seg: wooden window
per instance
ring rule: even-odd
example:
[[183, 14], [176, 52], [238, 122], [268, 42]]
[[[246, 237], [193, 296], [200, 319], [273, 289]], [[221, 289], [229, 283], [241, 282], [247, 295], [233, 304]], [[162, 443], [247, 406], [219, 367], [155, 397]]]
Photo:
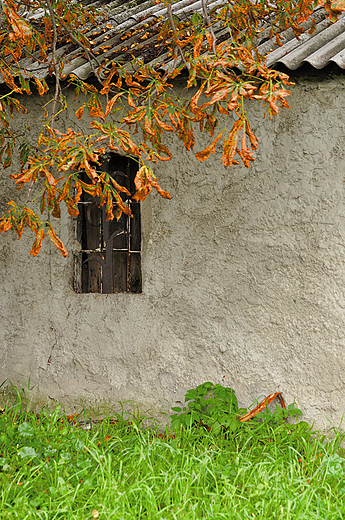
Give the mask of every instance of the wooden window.
[[[125, 292], [138, 293], [142, 292], [141, 269], [141, 234], [140, 203], [134, 201], [125, 194], [121, 194], [123, 200], [132, 210], [133, 218], [123, 214], [119, 220], [106, 221], [105, 205], [100, 206], [100, 201], [83, 192], [83, 197], [79, 204], [78, 237], [81, 247], [81, 251], [77, 260], [76, 291], [84, 293], [114, 293]], [[130, 158], [111, 154], [109, 159], [103, 161], [101, 168], [108, 172], [118, 183], [126, 187], [131, 194], [135, 193], [134, 179], [138, 168], [137, 163]], [[90, 182], [89, 178], [85, 178], [86, 182]]]

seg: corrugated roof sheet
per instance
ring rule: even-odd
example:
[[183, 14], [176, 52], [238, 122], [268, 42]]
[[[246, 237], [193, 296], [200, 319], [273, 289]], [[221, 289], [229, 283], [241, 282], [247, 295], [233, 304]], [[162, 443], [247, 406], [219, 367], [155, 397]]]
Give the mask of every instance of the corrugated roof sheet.
[[[154, 0], [133, 0], [129, 2], [122, 0], [115, 0], [104, 4], [100, 1], [92, 2], [91, 6], [97, 9], [98, 13], [96, 20], [98, 24], [85, 33], [92, 43], [92, 50], [95, 55], [101, 57], [102, 61], [107, 60], [124, 62], [132, 60], [132, 55], [144, 59], [147, 64], [163, 58], [169, 61], [169, 56], [163, 43], [157, 40], [160, 24], [168, 20], [167, 8], [163, 8], [159, 5], [154, 5]], [[73, 73], [85, 81], [93, 72], [90, 64], [73, 42], [57, 48], [57, 55], [64, 58], [65, 65], [63, 75]], [[188, 13], [202, 10], [201, 0], [181, 0], [172, 5], [172, 12], [178, 19], [183, 20]], [[33, 73], [40, 79], [48, 76], [48, 66], [35, 60], [35, 54], [33, 58], [27, 58], [18, 62], [18, 66], [21, 70], [25, 70], [28, 74]], [[209, 0], [208, 5], [210, 9], [223, 4], [225, 0]], [[29, 18], [35, 20], [41, 16], [41, 12], [37, 11]]]
[[[159, 25], [168, 19], [167, 9], [154, 4], [154, 0], [133, 0], [129, 1], [119, 0], [103, 3], [103, 0], [97, 0], [90, 5], [97, 9], [96, 26], [86, 29], [86, 35], [92, 43], [92, 51], [100, 60], [117, 61], [124, 63], [131, 61], [133, 56], [152, 64], [164, 61], [166, 69], [174, 62], [164, 43], [157, 40]], [[280, 34], [281, 46], [270, 40], [258, 45], [260, 53], [267, 56], [267, 64], [272, 67], [281, 64], [293, 72], [307, 62], [316, 69], [321, 69], [332, 62], [345, 70], [345, 12], [341, 15], [336, 23], [332, 24], [325, 17], [325, 9], [318, 9], [305, 25], [305, 29], [311, 29], [313, 19], [317, 25], [315, 30], [311, 35], [307, 30], [298, 40], [291, 29]], [[73, 42], [58, 48], [57, 53], [64, 61], [63, 75], [72, 73], [84, 80], [94, 73], [90, 64]], [[183, 21], [187, 14], [193, 11], [202, 11], [201, 0], [180, 0], [172, 5], [172, 12], [178, 19]], [[26, 70], [29, 76], [33, 72], [38, 78], [45, 78], [49, 75], [46, 63], [37, 62], [34, 57], [23, 59], [18, 64], [21, 70]], [[224, 38], [227, 30], [221, 25], [213, 27], [217, 38]], [[224, 4], [224, 0], [209, 0], [207, 8], [211, 9]], [[30, 18], [37, 19], [42, 15], [38, 11]]]
[[345, 13], [341, 14], [337, 22], [331, 25], [329, 19], [324, 19], [324, 11], [320, 9], [320, 12], [315, 14], [316, 27], [312, 35], [307, 31], [297, 39], [292, 30], [282, 33], [281, 38], [283, 45], [273, 49], [272, 43], [259, 45], [258, 49], [263, 54], [267, 54], [267, 52], [272, 50], [268, 56], [266, 62], [268, 66], [272, 67], [278, 64], [282, 64], [288, 69], [292, 71], [296, 70], [304, 64], [308, 64], [316, 69], [321, 70], [331, 63], [335, 63], [340, 69], [345, 69]]

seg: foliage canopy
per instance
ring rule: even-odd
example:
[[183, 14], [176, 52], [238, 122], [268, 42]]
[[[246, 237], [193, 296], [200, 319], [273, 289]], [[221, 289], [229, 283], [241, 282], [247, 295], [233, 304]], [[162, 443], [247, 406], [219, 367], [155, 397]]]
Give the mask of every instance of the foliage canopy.
[[[286, 100], [290, 83], [287, 75], [269, 68], [257, 50], [257, 43], [264, 36], [273, 39], [279, 44], [279, 34], [291, 26], [297, 38], [305, 31], [301, 24], [307, 20], [317, 6], [324, 6], [332, 23], [345, 7], [345, 0], [278, 0], [271, 2], [264, 0], [224, 0], [209, 7], [208, 0], [202, 0], [199, 10], [191, 10], [182, 21], [174, 16], [175, 1], [171, 0], [156, 1], [157, 10], [165, 15], [141, 21], [141, 34], [131, 33], [134, 42], [124, 55], [126, 59], [111, 59], [108, 45], [96, 46], [91, 28], [112, 27], [103, 11], [68, 0], [0, 0], [0, 68], [4, 85], [0, 98], [0, 160], [3, 167], [8, 169], [18, 189], [27, 188], [26, 204], [9, 201], [9, 210], [0, 220], [0, 232], [12, 229], [21, 237], [25, 226], [29, 227], [36, 235], [31, 254], [37, 256], [46, 233], [65, 257], [69, 253], [49, 222], [42, 217], [47, 211], [54, 217], [60, 217], [60, 205], [64, 201], [71, 216], [78, 216], [78, 205], [83, 191], [99, 199], [101, 205], [106, 205], [107, 220], [119, 219], [122, 213], [131, 214], [120, 193], [131, 195], [136, 200], [144, 200], [154, 187], [165, 199], [171, 196], [158, 185], [152, 163], [171, 160], [172, 155], [164, 140], [165, 133], [175, 133], [187, 150], [193, 151], [195, 144], [195, 127], [210, 135], [210, 145], [194, 154], [199, 161], [206, 161], [221, 143], [223, 147], [222, 163], [227, 167], [241, 162], [248, 168], [258, 143], [250, 125], [244, 103], [248, 99], [263, 103], [270, 117], [278, 114], [279, 106], [288, 107]], [[25, 99], [35, 91], [41, 96], [50, 96], [44, 107], [44, 119], [36, 146], [29, 143], [26, 133], [15, 131], [11, 122], [16, 111], [26, 113]], [[109, 175], [101, 170], [101, 158], [110, 151], [134, 157], [140, 166], [135, 180], [136, 193], [130, 194]], [[65, 89], [70, 86], [75, 89], [76, 97], [84, 93], [83, 103], [75, 113], [75, 125], [62, 132], [56, 116], [69, 109]], [[74, 57], [82, 57], [89, 62], [92, 74], [86, 80], [65, 72], [68, 68], [64, 53], [65, 46], [74, 46]], [[149, 60], [138, 52], [140, 39], [153, 37], [157, 40], [158, 53], [156, 59]], [[91, 115], [90, 130], [86, 133], [80, 132], [78, 122], [86, 111]], [[186, 91], [191, 90], [191, 95], [180, 97], [174, 86], [175, 77], [181, 77]], [[20, 152], [20, 171], [10, 169], [15, 148]], [[215, 27], [224, 27], [223, 38], [216, 38]], [[222, 130], [216, 131], [220, 118], [225, 120]], [[81, 172], [86, 172], [89, 181], [81, 180]]]

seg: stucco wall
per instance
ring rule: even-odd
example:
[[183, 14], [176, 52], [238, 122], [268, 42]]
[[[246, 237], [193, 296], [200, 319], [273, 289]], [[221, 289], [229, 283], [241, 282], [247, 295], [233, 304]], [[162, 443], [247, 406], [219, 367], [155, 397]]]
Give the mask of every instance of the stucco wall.
[[[26, 385], [31, 376], [32, 394], [38, 403], [62, 401], [70, 412], [85, 406], [135, 399], [143, 412], [156, 413], [167, 410], [183, 397], [186, 390], [208, 380], [234, 387], [242, 405], [248, 405], [257, 397], [280, 390], [288, 402], [295, 400], [307, 419], [322, 427], [332, 424], [338, 425], [345, 410], [345, 311], [344, 284], [345, 209], [343, 199], [345, 172], [345, 78], [299, 80], [290, 99], [291, 109], [283, 111], [271, 122], [254, 103], [250, 108], [252, 124], [260, 141], [255, 163], [248, 169], [238, 166], [227, 170], [222, 166], [220, 149], [208, 162], [200, 163], [171, 136], [174, 160], [156, 167], [160, 184], [174, 197], [170, 202], [155, 194], [142, 204], [143, 232], [142, 258], [143, 294], [74, 294], [72, 286], [73, 254], [77, 247], [72, 219], [63, 214], [61, 235], [72, 252], [66, 260], [47, 242], [37, 259], [29, 256], [32, 237], [28, 231], [20, 242], [10, 234], [0, 235], [0, 269], [1, 285], [0, 314], [0, 382], [9, 377], [15, 384]], [[10, 187], [1, 191], [7, 201], [10, 196]], [[27, 120], [34, 129], [38, 122], [28, 116]]]

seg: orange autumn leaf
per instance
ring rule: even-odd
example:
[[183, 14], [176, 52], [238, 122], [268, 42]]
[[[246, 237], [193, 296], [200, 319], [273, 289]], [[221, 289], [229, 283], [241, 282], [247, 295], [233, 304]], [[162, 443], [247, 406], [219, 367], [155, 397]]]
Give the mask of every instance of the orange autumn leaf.
[[71, 178], [69, 177], [66, 181], [62, 190], [58, 198], [58, 203], [62, 202], [61, 201], [66, 199], [69, 195], [70, 188], [71, 182]]
[[104, 113], [105, 116], [107, 116], [111, 111], [113, 107], [116, 102], [124, 93], [122, 92], [118, 93], [114, 96], [114, 97], [110, 99], [106, 106]]
[[172, 199], [168, 192], [164, 190], [160, 187], [154, 174], [153, 173], [152, 169], [146, 166], [142, 166], [138, 171], [134, 180], [134, 183], [137, 191], [133, 197], [133, 199], [137, 201], [141, 200], [144, 201], [151, 190], [153, 186], [161, 196], [168, 199]]
[[96, 117], [102, 119], [104, 122], [105, 118], [105, 115], [101, 109], [97, 107], [93, 106], [92, 105], [89, 112], [91, 117]]
[[172, 198], [169, 193], [168, 191], [163, 190], [160, 186], [157, 181], [152, 180], [151, 183], [152, 187], [154, 187], [157, 191], [163, 198], [170, 199]]
[[239, 132], [243, 125], [244, 124], [242, 120], [237, 120], [234, 124], [232, 130], [229, 135], [225, 140], [223, 148], [224, 152], [222, 156], [222, 161], [224, 165], [228, 167], [235, 163], [234, 159], [237, 149], [237, 145], [239, 136]]
[[113, 139], [110, 137], [109, 139], [108, 146], [110, 150], [118, 151], [119, 149], [119, 147], [115, 145], [114, 144]]
[[145, 116], [144, 125], [144, 127], [147, 133], [152, 136], [155, 136], [155, 133], [152, 127], [152, 123], [151, 122], [147, 116]]
[[[111, 68], [108, 74], [107, 75], [106, 79], [103, 84], [104, 86], [108, 86], [110, 83], [113, 77], [117, 71], [118, 69], [118, 65], [115, 63], [114, 63]], [[102, 94], [102, 91], [101, 92]]]
[[111, 177], [111, 181], [113, 185], [116, 190], [124, 193], [129, 196], [131, 196], [131, 194], [125, 187], [120, 185]]
[[73, 217], [75, 217], [79, 215], [79, 211], [78, 208], [72, 198], [69, 197], [66, 202], [68, 207], [68, 213]]
[[81, 184], [85, 192], [94, 197], [99, 197], [101, 194], [101, 188], [99, 183], [95, 184], [88, 184], [81, 181], [78, 182]]
[[229, 115], [230, 113], [230, 112], [219, 104], [217, 107], [218, 111], [223, 114], [225, 115]]
[[36, 236], [36, 237], [31, 250], [30, 254], [35, 257], [36, 256], [37, 256], [40, 251], [45, 234], [42, 228], [41, 228], [37, 231]]
[[80, 200], [82, 193], [82, 187], [80, 182], [77, 182], [75, 183], [76, 193], [74, 201], [75, 204], [78, 204]]
[[254, 161], [254, 158], [252, 153], [246, 144], [246, 133], [247, 132], [243, 131], [242, 139], [241, 148], [238, 152], [242, 160], [244, 165], [248, 168], [250, 163], [250, 161]]
[[255, 150], [257, 149], [258, 141], [257, 137], [256, 137], [251, 128], [248, 121], [246, 123], [246, 132], [249, 137], [252, 149]]
[[220, 90], [214, 94], [211, 100], [212, 105], [213, 104], [222, 100], [224, 100], [227, 98], [229, 91], [228, 87]]
[[272, 96], [272, 97], [268, 99], [269, 109], [269, 113], [272, 117], [273, 116], [278, 114], [279, 110], [277, 103], [277, 98]]
[[85, 109], [85, 105], [82, 105], [75, 113], [76, 116], [78, 120], [80, 120], [83, 114]]
[[123, 122], [125, 122], [130, 125], [131, 124], [135, 124], [141, 121], [145, 116], [146, 112], [146, 108], [144, 107], [137, 107], [131, 114], [130, 116], [127, 116], [123, 118]]
[[9, 6], [9, 3], [5, 0], [3, 0], [2, 5], [3, 10], [11, 26], [12, 31], [9, 35], [9, 39], [13, 41], [19, 40], [23, 44], [28, 43], [32, 37], [33, 32], [30, 26], [25, 22], [23, 18], [19, 16], [14, 8]]
[[154, 118], [158, 126], [162, 129], [168, 131], [174, 131], [174, 128], [170, 125], [169, 125], [164, 122], [163, 122], [155, 113]]
[[123, 202], [119, 194], [118, 193], [114, 195], [114, 198], [118, 208], [116, 214], [116, 220], [119, 220], [121, 216], [122, 212], [129, 216], [132, 216], [132, 212], [129, 206], [126, 206]]
[[207, 158], [208, 160], [209, 155], [214, 153], [216, 149], [216, 145], [223, 133], [223, 130], [214, 140], [209, 146], [202, 151], [195, 154], [195, 157], [201, 162], [206, 160]]
[[81, 162], [79, 168], [80, 169], [84, 168], [89, 177], [94, 181], [98, 183], [100, 183], [100, 179], [97, 173], [96, 172], [95, 168], [92, 167], [89, 162], [87, 158], [84, 158]]
[[38, 90], [40, 96], [42, 96], [47, 92], [49, 91], [49, 88], [45, 80], [44, 79], [40, 80], [36, 77], [34, 77], [34, 80]]
[[31, 168], [27, 170], [24, 170], [20, 173], [16, 175], [12, 174], [10, 174], [10, 178], [12, 179], [16, 179], [16, 180], [15, 184], [22, 185], [26, 183], [31, 181], [33, 177], [34, 173]]
[[197, 39], [194, 46], [193, 51], [193, 58], [195, 59], [199, 57], [203, 41], [203, 35], [200, 35]]
[[7, 85], [16, 92], [21, 93], [22, 93], [22, 90], [16, 85], [14, 81], [14, 77], [12, 75], [8, 70], [3, 67], [1, 70], [3, 77], [4, 80]]
[[207, 31], [206, 36], [208, 43], [208, 49], [210, 53], [213, 49], [214, 38], [212, 34], [209, 31], [208, 33]]
[[18, 239], [20, 239], [22, 235], [24, 226], [24, 219], [22, 219], [18, 226], [17, 226], [15, 230], [18, 236]]
[[201, 112], [200, 107], [198, 107], [198, 102], [201, 95], [203, 91], [205, 85], [203, 84], [198, 90], [195, 95], [191, 98], [190, 104], [190, 108], [194, 115], [200, 116]]
[[137, 108], [137, 106], [134, 102], [131, 95], [129, 93], [127, 99], [128, 105], [132, 108]]
[[229, 89], [227, 88], [219, 91], [214, 94], [209, 102], [206, 103], [201, 106], [200, 109], [203, 109], [216, 103], [217, 102], [225, 100], [227, 98], [229, 91]]
[[117, 132], [120, 145], [122, 148], [126, 153], [130, 152], [137, 156], [141, 155], [138, 148], [135, 144], [130, 138], [128, 133], [126, 132], [119, 131]]
[[[110, 200], [109, 206], [107, 208], [106, 213], [106, 217], [107, 221], [110, 221], [114, 219], [115, 218], [113, 212], [113, 206], [112, 197]], [[118, 217], [117, 220], [119, 220]]]
[[45, 176], [48, 182], [51, 186], [55, 186], [56, 182], [57, 182], [53, 175], [50, 173], [48, 169], [44, 167], [40, 172], [40, 176], [43, 177]]
[[50, 238], [52, 242], [62, 253], [63, 257], [66, 257], [68, 254], [68, 252], [65, 247], [62, 241], [57, 237], [53, 228], [49, 225], [49, 229], [48, 229], [47, 233]]
[[0, 220], [0, 232], [4, 231], [5, 232], [11, 229], [12, 227], [11, 219], [10, 217], [6, 218], [7, 217], [2, 217]]

